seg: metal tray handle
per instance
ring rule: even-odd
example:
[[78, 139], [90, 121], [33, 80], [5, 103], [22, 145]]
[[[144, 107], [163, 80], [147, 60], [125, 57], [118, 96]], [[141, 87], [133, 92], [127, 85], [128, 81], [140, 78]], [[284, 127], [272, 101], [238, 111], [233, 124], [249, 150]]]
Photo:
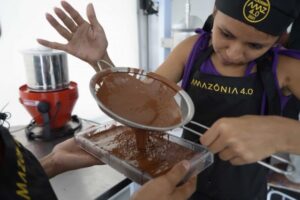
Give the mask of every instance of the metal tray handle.
[[[287, 169], [285, 170], [279, 168], [267, 163], [263, 161], [257, 161], [257, 163], [273, 171], [281, 174], [288, 175], [292, 173], [296, 170], [295, 166], [288, 160], [279, 156], [275, 155], [271, 155], [270, 157], [288, 165]], [[195, 130], [188, 127], [184, 125], [182, 128], [191, 132], [192, 133], [201, 137], [203, 134], [196, 131]], [[188, 122], [195, 125], [196, 125], [204, 129], [209, 129], [209, 127], [200, 123], [193, 121]]]

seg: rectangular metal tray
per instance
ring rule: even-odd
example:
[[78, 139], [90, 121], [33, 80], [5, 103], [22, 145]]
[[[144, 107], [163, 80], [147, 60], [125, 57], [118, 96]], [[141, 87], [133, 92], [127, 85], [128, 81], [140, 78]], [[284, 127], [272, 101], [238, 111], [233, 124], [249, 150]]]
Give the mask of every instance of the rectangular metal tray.
[[[115, 138], [124, 136], [125, 132], [119, 131], [112, 132], [105, 136], [111, 127], [121, 125], [113, 120], [103, 125], [96, 126], [83, 130], [75, 135], [75, 138], [78, 144], [86, 151], [92, 154], [102, 161], [126, 176], [133, 181], [142, 184], [153, 178], [163, 174], [175, 164], [171, 162], [170, 164], [163, 159], [171, 160], [178, 162], [183, 159], [188, 160], [191, 165], [190, 171], [187, 174], [183, 179], [182, 182], [184, 182], [192, 175], [198, 174], [213, 163], [213, 154], [204, 147], [200, 145], [175, 136], [168, 133], [163, 135], [159, 136], [160, 140], [164, 145], [155, 146], [156, 152], [162, 152], [164, 158], [153, 156], [153, 152], [148, 154], [148, 153], [139, 154], [141, 150], [131, 148], [127, 145], [123, 144], [131, 144], [135, 143], [135, 139], [119, 141]], [[132, 155], [135, 156], [136, 154], [145, 156], [142, 159], [147, 161], [146, 164], [152, 167], [151, 172], [147, 168], [147, 170], [136, 160], [132, 160]], [[116, 147], [119, 151], [118, 145], [122, 145], [122, 151], [125, 155], [130, 152], [129, 156], [122, 156], [112, 153]], [[189, 152], [190, 158], [186, 156], [181, 159], [177, 152]], [[168, 151], [168, 147], [176, 147], [175, 149]], [[152, 134], [148, 137], [152, 139]], [[156, 136], [153, 135], [154, 141]], [[152, 133], [156, 134], [160, 133]]]

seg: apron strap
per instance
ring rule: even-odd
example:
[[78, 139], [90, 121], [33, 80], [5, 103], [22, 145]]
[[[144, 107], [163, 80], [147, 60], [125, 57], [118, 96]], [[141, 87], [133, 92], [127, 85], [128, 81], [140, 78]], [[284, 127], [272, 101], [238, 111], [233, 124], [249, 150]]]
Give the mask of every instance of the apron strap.
[[197, 71], [205, 60], [211, 55], [213, 51], [213, 47], [211, 46], [210, 46], [207, 48], [202, 52], [201, 53], [198, 57], [194, 62], [192, 69], [189, 75], [189, 80], [191, 79], [193, 74]]
[[273, 55], [271, 54], [265, 54], [264, 56], [257, 61], [257, 70], [258, 74], [263, 86], [265, 98], [265, 102], [261, 102], [266, 105], [263, 114], [274, 115], [281, 115], [281, 109], [280, 98], [276, 82], [274, 75], [272, 71], [272, 65]]

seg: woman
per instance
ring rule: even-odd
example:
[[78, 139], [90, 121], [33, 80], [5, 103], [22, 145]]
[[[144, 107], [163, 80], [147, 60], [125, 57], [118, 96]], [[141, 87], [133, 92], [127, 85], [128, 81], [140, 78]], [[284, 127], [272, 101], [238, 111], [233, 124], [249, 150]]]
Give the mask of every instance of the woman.
[[[218, 154], [213, 165], [199, 175], [197, 190], [192, 199], [238, 199], [249, 200], [266, 198], [266, 168], [254, 163], [241, 166], [233, 166], [257, 161], [281, 150], [290, 151], [297, 149], [296, 141], [291, 141], [290, 138], [299, 138], [295, 131], [288, 136], [283, 135], [284, 130], [299, 130], [299, 123], [294, 120], [272, 116], [282, 114], [287, 101], [293, 96], [300, 99], [300, 75], [299, 60], [300, 56], [298, 52], [285, 50], [277, 46], [277, 42], [280, 36], [294, 19], [298, 16], [300, 8], [300, 1], [292, 0], [285, 2], [281, 0], [265, 0], [261, 1], [253, 0], [217, 0], [212, 33], [198, 30], [198, 35], [190, 37], [178, 45], [156, 72], [175, 82], [183, 81], [182, 87], [189, 93], [196, 107], [196, 111], [193, 120], [212, 127], [201, 138], [201, 142], [214, 152]], [[93, 8], [89, 5], [87, 11], [90, 24], [82, 19], [78, 13], [67, 2], [62, 2], [62, 6], [71, 17], [67, 16], [61, 9], [55, 9], [56, 15], [61, 19], [65, 26], [60, 25], [51, 15], [47, 15], [47, 19], [54, 28], [65, 38], [69, 41], [66, 45], [39, 39], [38, 42], [46, 46], [66, 51], [90, 63], [98, 71], [97, 61], [101, 59], [111, 62], [106, 50], [108, 44], [103, 30], [96, 18]], [[276, 127], [269, 126], [263, 130], [255, 129], [253, 122], [259, 122], [261, 128], [263, 120]], [[191, 133], [184, 132], [183, 137], [198, 143], [199, 138]], [[232, 124], [239, 125], [235, 131], [230, 132]], [[253, 116], [242, 116], [245, 115], [272, 115], [265, 117]], [[279, 127], [277, 123], [282, 121], [288, 123]], [[278, 134], [273, 132], [277, 126], [280, 130]], [[291, 144], [294, 148], [286, 149], [287, 144]], [[236, 119], [227, 118], [240, 116], [244, 117]], [[245, 125], [245, 120], [253, 123]], [[201, 131], [198, 127], [193, 128]], [[261, 147], [256, 149], [251, 147]]]

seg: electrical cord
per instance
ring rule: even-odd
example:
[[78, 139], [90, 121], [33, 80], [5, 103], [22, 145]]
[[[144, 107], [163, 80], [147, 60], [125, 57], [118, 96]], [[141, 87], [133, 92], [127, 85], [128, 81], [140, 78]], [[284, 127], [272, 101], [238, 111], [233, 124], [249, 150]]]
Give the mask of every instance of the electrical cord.
[[[9, 119], [11, 118], [11, 113], [9, 112], [3, 112], [3, 111], [8, 104], [8, 103], [1, 109], [0, 114], [0, 126], [3, 126], [7, 128], [8, 130], [10, 127], [10, 123], [6, 120]], [[5, 125], [6, 123], [6, 127]]]

